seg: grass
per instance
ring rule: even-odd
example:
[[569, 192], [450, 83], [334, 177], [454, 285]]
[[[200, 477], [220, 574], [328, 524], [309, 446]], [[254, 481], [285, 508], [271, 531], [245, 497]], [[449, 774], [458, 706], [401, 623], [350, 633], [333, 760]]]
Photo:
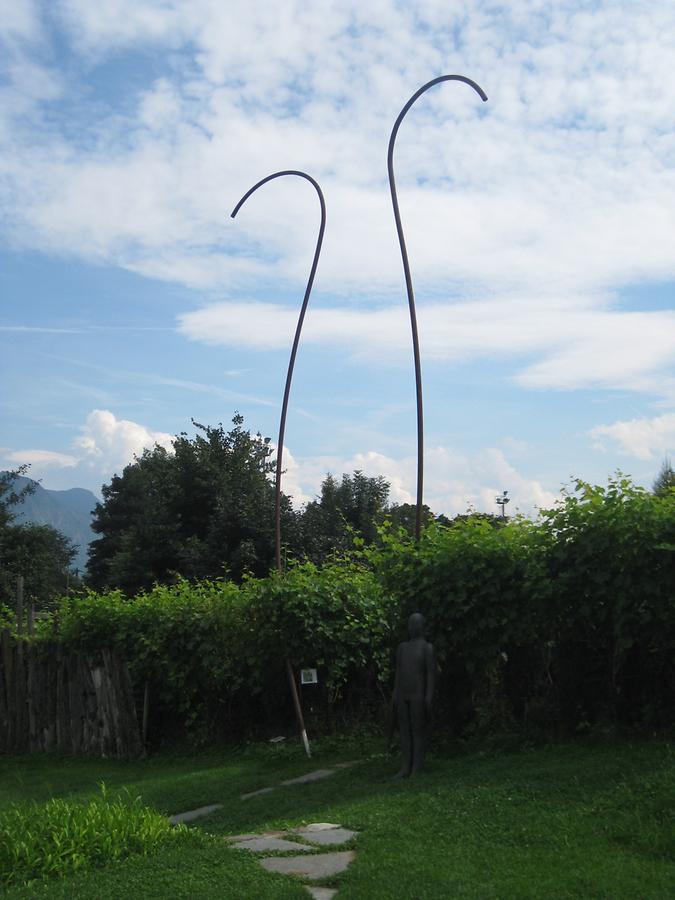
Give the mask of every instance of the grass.
[[7, 886], [69, 875], [91, 866], [101, 866], [137, 854], [148, 855], [165, 843], [179, 841], [186, 829], [173, 829], [167, 819], [155, 811], [142, 805], [139, 798], [126, 797], [109, 802], [104, 785], [101, 794], [83, 802], [53, 798], [42, 804], [34, 802], [20, 804], [0, 813], [0, 882]]
[[[0, 758], [0, 809], [20, 800], [44, 801], [53, 796], [87, 799], [97, 792], [97, 783], [104, 779], [111, 794], [124, 787], [160, 812], [174, 812], [216, 802], [224, 808], [195, 823], [186, 839], [161, 848], [149, 857], [133, 857], [103, 869], [86, 872], [30, 890], [11, 889], [6, 897], [117, 898], [286, 898], [307, 896], [295, 880], [265, 873], [248, 854], [225, 847], [221, 836], [321, 821], [338, 822], [359, 831], [356, 862], [333, 882], [340, 887], [339, 900], [391, 898], [606, 898], [673, 898], [675, 887], [675, 752], [667, 741], [602, 744], [571, 743], [499, 754], [431, 756], [426, 773], [404, 782], [390, 780], [397, 763], [370, 741], [363, 746], [319, 744], [310, 764], [295, 745], [281, 748], [255, 747], [239, 752], [212, 752], [189, 758], [163, 756], [137, 763], [33, 757]], [[272, 793], [241, 802], [238, 795], [349, 758], [364, 758], [364, 763], [312, 784], [279, 788]]]

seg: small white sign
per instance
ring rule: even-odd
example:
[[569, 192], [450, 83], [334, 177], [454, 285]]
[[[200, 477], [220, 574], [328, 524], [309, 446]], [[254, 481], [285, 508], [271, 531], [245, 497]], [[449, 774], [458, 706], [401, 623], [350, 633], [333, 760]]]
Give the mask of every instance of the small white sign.
[[314, 684], [318, 683], [317, 670], [313, 668], [311, 669], [301, 669], [301, 684]]

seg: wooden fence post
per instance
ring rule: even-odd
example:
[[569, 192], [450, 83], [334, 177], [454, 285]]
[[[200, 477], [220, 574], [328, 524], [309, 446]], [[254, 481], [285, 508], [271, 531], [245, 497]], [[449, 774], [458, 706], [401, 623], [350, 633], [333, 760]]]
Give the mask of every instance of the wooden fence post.
[[16, 708], [15, 717], [14, 749], [19, 753], [28, 750], [28, 737], [29, 725], [27, 703], [27, 682], [24, 661], [24, 644], [23, 640], [24, 624], [24, 575], [18, 575], [16, 586], [17, 641], [15, 655], [14, 683]]
[[24, 607], [24, 579], [23, 575], [17, 575], [16, 592], [16, 607], [17, 629], [18, 636], [21, 637], [23, 633]]
[[6, 732], [4, 736], [4, 740], [3, 749], [8, 750], [12, 748], [14, 737], [15, 709], [15, 694], [13, 678], [13, 658], [10, 632], [8, 628], [4, 628], [0, 637], [4, 680], [6, 719]]

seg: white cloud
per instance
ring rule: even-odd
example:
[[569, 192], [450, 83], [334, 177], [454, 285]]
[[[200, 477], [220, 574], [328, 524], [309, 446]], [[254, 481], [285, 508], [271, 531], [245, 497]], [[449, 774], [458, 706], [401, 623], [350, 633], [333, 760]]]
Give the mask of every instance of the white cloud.
[[257, 179], [282, 167], [305, 168], [322, 181], [328, 201], [328, 230], [316, 288], [351, 298], [339, 309], [309, 311], [306, 340], [368, 344], [370, 354], [388, 338], [387, 352], [407, 352], [404, 292], [384, 168], [388, 131], [404, 101], [422, 82], [444, 71], [465, 72], [483, 85], [491, 99], [485, 105], [463, 84], [442, 85], [421, 99], [402, 126], [395, 156], [401, 205], [418, 295], [424, 354], [453, 359], [496, 353], [522, 358], [518, 383], [536, 388], [623, 387], [653, 391], [673, 359], [673, 321], [670, 314], [613, 310], [613, 292], [627, 283], [675, 279], [675, 141], [671, 126], [675, 81], [672, 59], [675, 7], [667, 2], [599, 3], [580, 9], [578, 3], [519, 0], [496, 6], [480, 0], [443, 4], [436, 0], [259, 4], [210, 0], [144, 2], [63, 0], [55, 5], [75, 53], [86, 53], [85, 68], [122, 50], [164, 54], [165, 72], [130, 93], [127, 106], [88, 105], [79, 83], [70, 85], [76, 123], [35, 115], [64, 93], [63, 79], [24, 57], [6, 99], [15, 126], [2, 132], [0, 166], [8, 232], [17, 244], [118, 264], [146, 275], [181, 282], [231, 298], [231, 304], [185, 315], [181, 328], [194, 339], [214, 340], [208, 325], [228, 318], [229, 342], [248, 347], [279, 346], [296, 313], [259, 305], [258, 336], [246, 319], [257, 310], [240, 302], [254, 288], [303, 287], [316, 234], [317, 202], [311, 187], [289, 179], [264, 187], [233, 223], [227, 216], [235, 201]]
[[59, 468], [71, 468], [76, 467], [79, 461], [78, 457], [68, 454], [48, 450], [38, 449], [26, 449], [24, 450], [10, 451], [3, 454], [5, 460], [7, 464], [22, 465], [27, 464], [31, 466], [42, 469]]
[[4, 325], [0, 325], [0, 332], [7, 333], [20, 333], [33, 334], [37, 333], [54, 334], [80, 334], [85, 333], [83, 329], [64, 328], [56, 327], [27, 326], [21, 325], [12, 326]]
[[32, 0], [0, 0], [0, 38], [7, 40], [12, 39], [33, 40], [41, 34], [38, 5]]
[[[675, 313], [668, 311], [641, 313], [614, 310], [595, 297], [577, 297], [573, 305], [562, 297], [543, 295], [536, 297], [513, 296], [481, 301], [425, 305], [418, 310], [419, 329], [424, 356], [433, 359], [458, 360], [484, 356], [513, 359], [521, 365], [515, 379], [524, 386], [538, 388], [620, 387], [672, 393], [672, 385], [653, 376], [675, 359]], [[307, 315], [303, 330], [303, 343], [345, 347], [352, 353], [384, 364], [407, 359], [412, 351], [407, 307], [403, 305], [374, 309], [324, 308], [315, 300]], [[260, 350], [290, 347], [299, 310], [268, 303], [216, 303], [179, 317], [179, 329], [187, 338], [209, 344], [245, 347]]]
[[[536, 480], [528, 479], [518, 472], [498, 448], [486, 448], [470, 456], [447, 447], [435, 446], [425, 452], [425, 480], [424, 501], [436, 513], [452, 515], [465, 512], [470, 508], [480, 511], [496, 512], [495, 497], [506, 488], [513, 502], [509, 511], [513, 513], [517, 510], [525, 514], [535, 514], [537, 509], [552, 506], [557, 498]], [[370, 476], [383, 475], [391, 485], [390, 500], [399, 503], [414, 503], [416, 495], [416, 458], [412, 456], [394, 457], [371, 451], [357, 453], [347, 458], [327, 456], [296, 458], [285, 448], [283, 463], [286, 473], [282, 478], [282, 490], [292, 496], [296, 504], [305, 503], [319, 494], [321, 483], [328, 471], [337, 476], [359, 470]]]
[[[425, 452], [425, 501], [436, 513], [457, 514], [472, 508], [483, 511], [495, 511], [495, 496], [507, 488], [513, 501], [510, 511], [534, 514], [537, 508], [552, 505], [557, 498], [536, 480], [528, 479], [519, 472], [498, 448], [486, 448], [470, 455], [444, 446], [432, 446]], [[172, 435], [154, 431], [139, 423], [118, 418], [109, 410], [91, 410], [80, 430], [81, 434], [73, 443], [73, 454], [36, 449], [26, 450], [3, 450], [2, 457], [8, 465], [31, 464], [30, 476], [38, 480], [47, 474], [52, 487], [59, 470], [68, 469], [67, 487], [74, 483], [95, 489], [114, 474], [119, 474], [128, 463], [156, 444], [171, 449]], [[327, 472], [340, 476], [358, 469], [370, 476], [383, 475], [391, 485], [390, 500], [399, 503], [415, 502], [416, 478], [416, 458], [408, 455], [396, 457], [368, 449], [347, 457], [333, 456], [296, 457], [286, 446], [283, 459], [282, 490], [291, 497], [296, 505], [304, 504], [319, 494], [321, 484]]]
[[611, 424], [598, 426], [591, 430], [590, 435], [597, 441], [596, 448], [604, 449], [604, 439], [608, 439], [624, 453], [643, 460], [649, 460], [659, 455], [666, 455], [675, 448], [675, 413], [668, 413], [663, 415], [651, 418], [644, 417], [625, 421], [617, 421]]
[[75, 39], [89, 52], [103, 52], [115, 48], [169, 39], [177, 23], [179, 3], [151, 0], [133, 3], [128, 0], [108, 0], [103, 4], [93, 4], [87, 0], [63, 0], [56, 5], [65, 23], [70, 29]]
[[118, 418], [108, 410], [95, 409], [88, 415], [85, 423], [81, 428], [81, 436], [75, 440], [74, 446], [80, 452], [82, 461], [102, 474], [109, 475], [120, 471], [146, 448], [152, 448], [156, 443], [170, 450], [173, 436], [163, 432], [155, 432], [136, 422]]
[[6, 448], [0, 449], [0, 456], [7, 465], [30, 464], [29, 476], [37, 480], [47, 475], [52, 487], [62, 487], [59, 470], [67, 470], [68, 474], [63, 486], [69, 487], [75, 484], [97, 490], [102, 482], [108, 481], [114, 474], [121, 474], [124, 467], [147, 448], [151, 449], [157, 444], [170, 450], [173, 436], [164, 432], [154, 431], [139, 423], [117, 417], [110, 410], [94, 409], [87, 415], [86, 420], [80, 427], [80, 434], [72, 443], [72, 453], [38, 449], [13, 450]]

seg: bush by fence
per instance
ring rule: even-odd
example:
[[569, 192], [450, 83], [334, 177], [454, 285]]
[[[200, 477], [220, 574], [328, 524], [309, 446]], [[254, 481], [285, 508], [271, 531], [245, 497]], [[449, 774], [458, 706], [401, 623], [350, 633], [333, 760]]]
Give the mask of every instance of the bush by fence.
[[329, 709], [355, 714], [378, 694], [378, 686], [387, 681], [390, 649], [388, 607], [373, 573], [360, 563], [345, 560], [319, 569], [310, 563], [296, 566], [283, 576], [275, 574], [266, 579], [247, 579], [240, 587], [230, 582], [178, 583], [171, 586], [159, 586], [130, 600], [118, 592], [64, 598], [55, 614], [40, 625], [44, 637], [50, 636], [72, 651], [89, 652], [100, 646], [113, 647], [128, 661], [130, 674], [139, 692], [144, 684], [150, 684], [151, 708], [150, 736], [188, 734], [198, 740], [214, 734], [237, 739], [243, 734], [285, 728], [293, 716], [285, 671], [285, 657], [290, 657], [296, 667], [319, 667], [320, 684], [308, 698], [321, 718]]
[[418, 544], [385, 526], [379, 546], [318, 568], [308, 563], [292, 566], [284, 576], [245, 580], [241, 587], [227, 582], [159, 586], [130, 600], [118, 592], [66, 598], [39, 630], [71, 651], [112, 646], [127, 659], [137, 691], [148, 681], [153, 693], [151, 735], [190, 733], [195, 739], [218, 733], [235, 739], [250, 731], [274, 732], [293, 721], [283, 661], [288, 655], [296, 667], [318, 667], [320, 686], [304, 689], [314, 729], [350, 719], [362, 721], [382, 712], [389, 689], [394, 646], [404, 637], [406, 616], [416, 609], [426, 615], [439, 660], [438, 718], [457, 733], [526, 727], [571, 732], [601, 723], [643, 729], [664, 727], [675, 722], [675, 493], [657, 498], [618, 476], [602, 489], [579, 482], [555, 509], [542, 513], [537, 523], [516, 519], [501, 527], [471, 516], [449, 528], [430, 526]]

